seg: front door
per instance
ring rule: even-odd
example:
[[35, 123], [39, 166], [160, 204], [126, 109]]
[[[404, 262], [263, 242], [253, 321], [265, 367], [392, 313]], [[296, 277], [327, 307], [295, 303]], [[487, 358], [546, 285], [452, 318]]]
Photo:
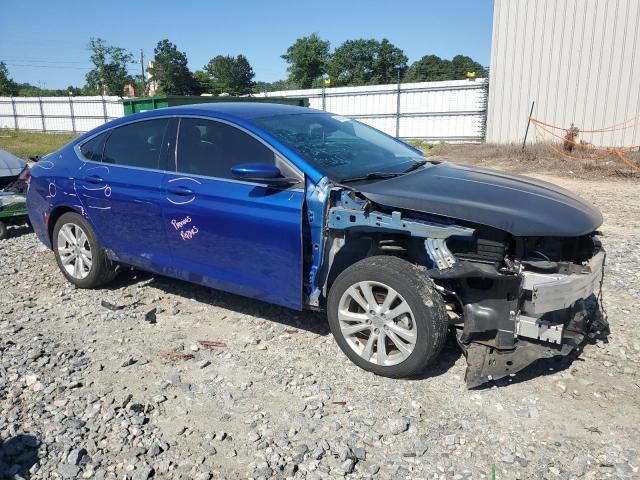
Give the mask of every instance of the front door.
[[164, 266], [171, 262], [162, 217], [162, 205], [164, 198], [162, 186], [165, 179], [166, 149], [171, 119], [154, 119], [127, 124], [113, 129], [107, 136], [102, 155], [84, 163], [76, 175], [76, 192], [80, 199], [87, 217], [95, 229], [99, 239], [111, 257], [115, 260], [152, 271], [162, 272]]
[[[164, 215], [166, 233], [179, 277], [215, 288], [298, 309], [302, 309], [302, 210], [304, 195], [302, 175], [281, 158], [270, 148], [247, 132], [227, 123], [196, 118], [180, 118], [175, 163], [177, 172], [167, 175], [164, 185], [166, 196]], [[289, 176], [295, 175], [301, 182], [289, 188], [272, 188], [262, 184], [235, 180], [230, 171], [235, 164], [264, 162], [275, 164]]]

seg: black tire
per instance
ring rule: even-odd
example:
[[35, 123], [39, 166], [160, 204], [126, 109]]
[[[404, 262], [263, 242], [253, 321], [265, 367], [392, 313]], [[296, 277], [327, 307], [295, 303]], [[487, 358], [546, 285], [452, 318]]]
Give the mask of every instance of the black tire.
[[6, 239], [8, 236], [8, 228], [6, 224], [4, 222], [0, 221], [0, 239]]
[[[334, 337], [339, 346], [351, 361], [363, 369], [384, 377], [399, 378], [412, 376], [419, 373], [438, 356], [444, 345], [448, 329], [448, 322], [444, 301], [436, 290], [432, 281], [418, 266], [393, 256], [373, 256], [354, 263], [340, 274], [332, 285], [328, 296], [327, 313], [329, 324]], [[353, 350], [343, 335], [338, 318], [338, 311], [341, 298], [349, 287], [363, 281], [380, 282], [392, 288], [403, 297], [411, 309], [417, 331], [417, 340], [410, 355], [400, 363], [393, 365], [379, 365], [366, 360]]]
[[[117, 275], [115, 267], [106, 255], [105, 251], [99, 244], [93, 230], [87, 221], [80, 215], [74, 212], [67, 212], [60, 216], [55, 225], [53, 230], [52, 241], [56, 261], [61, 271], [68, 281], [80, 288], [87, 289], [98, 287], [113, 280]], [[92, 257], [92, 264], [88, 275], [84, 278], [80, 279], [74, 277], [67, 272], [62, 264], [58, 248], [58, 235], [61, 228], [67, 224], [74, 224], [80, 226], [87, 236], [91, 251]]]

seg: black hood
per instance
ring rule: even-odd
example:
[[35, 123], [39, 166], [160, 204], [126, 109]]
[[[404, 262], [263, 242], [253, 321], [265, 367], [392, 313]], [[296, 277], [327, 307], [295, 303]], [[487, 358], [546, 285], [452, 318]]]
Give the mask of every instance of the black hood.
[[356, 188], [369, 199], [377, 204], [442, 216], [489, 226], [508, 232], [516, 236], [541, 236], [574, 237], [591, 233], [602, 224], [602, 215], [594, 206], [576, 195], [552, 184], [527, 177], [480, 168], [444, 163], [440, 163], [394, 178], [359, 184]]

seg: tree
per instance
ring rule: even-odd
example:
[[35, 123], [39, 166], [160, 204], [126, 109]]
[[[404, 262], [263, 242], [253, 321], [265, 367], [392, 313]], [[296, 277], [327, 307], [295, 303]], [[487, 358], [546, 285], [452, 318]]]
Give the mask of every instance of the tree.
[[356, 40], [347, 40], [335, 50], [327, 67], [329, 75], [333, 83], [337, 85], [364, 85], [372, 83], [375, 72], [374, 64], [375, 60], [376, 41], [372, 39], [368, 40], [362, 39]]
[[291, 80], [287, 79], [288, 80], [279, 80], [272, 82], [265, 82], [261, 81], [255, 82], [253, 89], [253, 93], [259, 93], [277, 91], [290, 90], [298, 88]]
[[176, 46], [168, 40], [164, 39], [158, 43], [154, 50], [154, 59], [152, 64], [148, 69], [153, 81], [157, 82], [159, 86], [158, 93], [169, 95], [191, 95], [197, 93], [198, 87], [198, 83], [187, 67], [188, 60], [186, 54], [178, 50]]
[[377, 45], [376, 57], [374, 65], [374, 81], [378, 84], [385, 84], [397, 82], [399, 72], [401, 77], [407, 69], [407, 63], [408, 59], [402, 50], [394, 45], [385, 38]]
[[288, 67], [289, 79], [301, 88], [311, 88], [313, 81], [325, 73], [326, 65], [330, 57], [329, 52], [330, 45], [329, 41], [322, 40], [316, 33], [309, 36], [297, 39], [295, 43], [288, 48], [286, 53], [280, 56], [291, 65]]
[[440, 81], [453, 79], [451, 62], [448, 60], [444, 60], [436, 55], [427, 55], [410, 65], [406, 72], [405, 81], [410, 82]]
[[208, 94], [218, 94], [222, 92], [218, 87], [213, 81], [210, 77], [208, 72], [204, 70], [198, 70], [192, 73], [197, 84], [197, 89], [199, 94], [207, 93]]
[[127, 70], [127, 65], [133, 61], [133, 57], [131, 53], [122, 48], [110, 45], [104, 40], [100, 38], [91, 38], [88, 46], [91, 53], [90, 59], [95, 67], [85, 75], [88, 90], [105, 95], [117, 95], [121, 96], [125, 85], [134, 81]]
[[17, 96], [28, 97], [62, 96], [77, 95], [81, 95], [81, 89], [73, 86], [69, 86], [65, 89], [45, 89], [26, 83], [16, 84], [18, 89]]
[[484, 77], [488, 74], [483, 67], [468, 56], [457, 55], [450, 61], [439, 57], [435, 55], [427, 55], [415, 62], [408, 68], [405, 81], [410, 82], [453, 80], [461, 80], [467, 78], [467, 72], [476, 72], [476, 77]]
[[205, 68], [216, 86], [220, 88], [223, 92], [238, 95], [251, 93], [255, 74], [248, 60], [245, 56], [240, 54], [236, 57], [219, 55], [211, 59]]
[[406, 69], [407, 58], [401, 50], [386, 39], [379, 41], [372, 39], [347, 40], [335, 50], [329, 63], [327, 69], [332, 81], [339, 85], [361, 85], [387, 83], [395, 82], [399, 71], [401, 75]]
[[467, 78], [467, 72], [475, 72], [477, 77], [486, 77], [487, 73], [485, 69], [477, 62], [468, 56], [460, 55], [456, 55], [451, 61], [453, 79], [463, 79]]
[[9, 73], [5, 63], [0, 60], [0, 96], [12, 96], [17, 95], [18, 91], [18, 87], [16, 83], [9, 77]]

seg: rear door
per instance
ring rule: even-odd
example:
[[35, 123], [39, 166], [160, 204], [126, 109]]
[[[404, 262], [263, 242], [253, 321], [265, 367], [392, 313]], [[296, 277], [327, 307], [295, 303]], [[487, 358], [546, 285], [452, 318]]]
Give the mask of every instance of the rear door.
[[[225, 122], [198, 118], [186, 117], [180, 119], [175, 157], [168, 157], [176, 163], [176, 172], [165, 179], [166, 197], [163, 211], [168, 241], [180, 277], [216, 288], [298, 309], [302, 308], [302, 209], [304, 197], [303, 175], [267, 145], [245, 130]], [[286, 176], [295, 176], [301, 182], [288, 188], [272, 188], [264, 184], [235, 180], [231, 174], [231, 168], [237, 164], [262, 162], [277, 165]]]
[[171, 261], [167, 246], [162, 216], [162, 205], [164, 198], [162, 187], [165, 175], [167, 146], [172, 119], [162, 118], [135, 122], [115, 128], [106, 137], [102, 155], [84, 163], [76, 175], [76, 192], [100, 240], [114, 259], [145, 269], [161, 272]]

